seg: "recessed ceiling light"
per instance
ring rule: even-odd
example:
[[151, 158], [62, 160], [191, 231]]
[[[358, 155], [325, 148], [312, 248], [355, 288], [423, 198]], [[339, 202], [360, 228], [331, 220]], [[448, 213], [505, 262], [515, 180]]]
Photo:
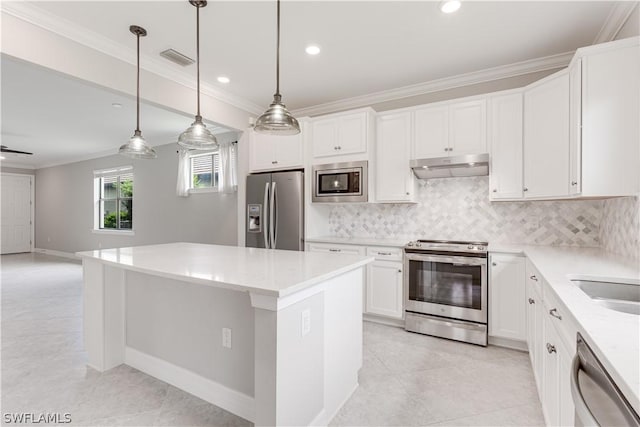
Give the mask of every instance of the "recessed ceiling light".
[[122, 108], [122, 104], [118, 103], [113, 103], [111, 104], [113, 108]]
[[305, 48], [306, 53], [310, 55], [316, 55], [320, 53], [320, 47], [316, 45], [310, 45]]
[[230, 82], [230, 79], [228, 77], [224, 76], [219, 76], [217, 79], [217, 81], [221, 83], [226, 84]]
[[459, 0], [446, 0], [441, 3], [440, 7], [442, 12], [445, 13], [452, 13], [458, 10], [461, 6], [461, 1]]

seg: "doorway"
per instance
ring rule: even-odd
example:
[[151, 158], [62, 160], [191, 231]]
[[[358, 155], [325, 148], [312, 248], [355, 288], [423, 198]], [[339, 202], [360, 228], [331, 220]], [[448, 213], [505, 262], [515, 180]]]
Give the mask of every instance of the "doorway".
[[1, 173], [1, 200], [0, 225], [1, 231], [0, 250], [1, 254], [28, 252], [33, 251], [34, 229], [34, 176], [21, 174]]

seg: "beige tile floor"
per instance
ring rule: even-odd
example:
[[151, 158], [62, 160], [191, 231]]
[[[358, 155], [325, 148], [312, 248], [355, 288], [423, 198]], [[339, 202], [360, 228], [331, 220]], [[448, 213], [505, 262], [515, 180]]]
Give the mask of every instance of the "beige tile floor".
[[[104, 373], [87, 368], [82, 339], [82, 288], [80, 263], [37, 253], [1, 256], [2, 289], [1, 396], [2, 412], [69, 412], [72, 417], [72, 425], [127, 426], [197, 426], [250, 425], [247, 421], [141, 372], [123, 365]], [[364, 329], [364, 365], [360, 375], [360, 386], [333, 420], [331, 425], [367, 426], [390, 425], [509, 425], [544, 425], [527, 354], [494, 347], [484, 348], [408, 333], [400, 329], [365, 322]]]

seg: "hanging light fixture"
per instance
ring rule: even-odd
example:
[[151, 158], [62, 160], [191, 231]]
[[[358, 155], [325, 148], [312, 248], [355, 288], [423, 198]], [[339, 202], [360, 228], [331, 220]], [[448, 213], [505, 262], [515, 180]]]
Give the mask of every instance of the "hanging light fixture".
[[189, 3], [196, 8], [196, 52], [197, 74], [197, 113], [194, 121], [189, 128], [182, 133], [178, 139], [178, 144], [184, 148], [200, 150], [218, 148], [218, 143], [214, 135], [206, 127], [202, 120], [200, 113], [200, 46], [199, 37], [200, 33], [199, 24], [199, 14], [200, 8], [207, 6], [207, 0], [189, 0]]
[[300, 126], [297, 120], [291, 114], [281, 100], [281, 95], [279, 90], [280, 46], [280, 0], [277, 0], [277, 39], [276, 62], [276, 90], [273, 101], [268, 108], [256, 121], [254, 127], [255, 131], [261, 133], [283, 135], [294, 135], [300, 133]]
[[137, 38], [137, 105], [136, 128], [133, 135], [128, 142], [119, 148], [119, 154], [132, 158], [143, 159], [154, 159], [158, 157], [155, 150], [148, 145], [142, 135], [140, 128], [140, 37], [143, 37], [147, 35], [147, 31], [143, 28], [132, 24], [129, 29]]

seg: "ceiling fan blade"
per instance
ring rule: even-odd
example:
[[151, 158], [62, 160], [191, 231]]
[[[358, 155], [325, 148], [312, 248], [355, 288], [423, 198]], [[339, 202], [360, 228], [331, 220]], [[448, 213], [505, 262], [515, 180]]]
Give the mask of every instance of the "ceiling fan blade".
[[24, 151], [10, 149], [5, 146], [1, 146], [0, 148], [0, 152], [7, 153], [22, 154], [29, 155], [33, 155], [33, 153]]

